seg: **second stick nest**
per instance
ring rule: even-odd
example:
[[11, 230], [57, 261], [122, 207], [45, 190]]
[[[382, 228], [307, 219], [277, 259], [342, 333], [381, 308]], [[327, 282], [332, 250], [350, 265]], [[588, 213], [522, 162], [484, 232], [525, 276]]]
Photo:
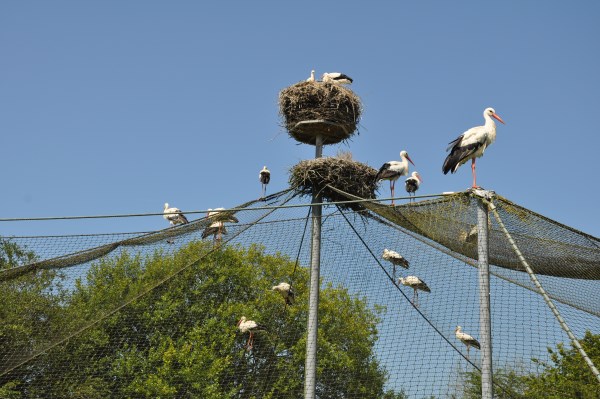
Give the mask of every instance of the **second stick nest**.
[[[289, 180], [291, 186], [296, 188], [302, 195], [311, 196], [319, 193], [326, 202], [348, 201], [348, 198], [331, 189], [330, 186], [365, 199], [374, 199], [376, 187], [375, 178], [377, 170], [367, 165], [346, 158], [334, 157], [327, 157], [301, 161], [292, 168]], [[348, 204], [339, 204], [340, 208], [358, 211], [365, 210], [361, 203], [350, 203]]]

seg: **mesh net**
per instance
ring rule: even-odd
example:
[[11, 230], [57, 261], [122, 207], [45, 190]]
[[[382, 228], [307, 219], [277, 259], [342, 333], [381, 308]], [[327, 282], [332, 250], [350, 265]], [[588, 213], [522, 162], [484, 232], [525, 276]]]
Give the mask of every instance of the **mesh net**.
[[[291, 190], [269, 196], [266, 202], [249, 202], [232, 211], [239, 222], [224, 222], [223, 230], [201, 239], [215, 219], [202, 218], [185, 225], [149, 233], [1, 238], [0, 288], [4, 302], [0, 312], [0, 397], [48, 397], [299, 398], [303, 395], [310, 254], [310, 207]], [[477, 338], [479, 328], [478, 270], [474, 266], [477, 249], [471, 228], [476, 224], [476, 201], [468, 192], [392, 207], [373, 201], [364, 202], [365, 211], [359, 213], [331, 204], [324, 205], [322, 223], [317, 392], [319, 398], [418, 398], [473, 397], [469, 390], [478, 379], [481, 357], [476, 348], [469, 349], [454, 336], [456, 325]], [[490, 242], [494, 387], [498, 397], [522, 397], [532, 387], [524, 385], [527, 378], [543, 376], [555, 359], [557, 345], [570, 349], [568, 338], [523, 269], [494, 218], [490, 217]], [[493, 200], [503, 221], [576, 337], [600, 333], [600, 240], [537, 215], [498, 196]], [[595, 395], [599, 385], [581, 357], [576, 356], [585, 394]], [[539, 379], [546, 396], [574, 397], [573, 388]], [[431, 293], [396, 284], [395, 277], [415, 275], [427, 283]], [[407, 271], [380, 258], [384, 249], [395, 250], [411, 263]], [[296, 302], [289, 305], [271, 287], [283, 281], [291, 283]], [[243, 315], [265, 327], [243, 332], [235, 326]], [[599, 348], [592, 354], [598, 366]]]

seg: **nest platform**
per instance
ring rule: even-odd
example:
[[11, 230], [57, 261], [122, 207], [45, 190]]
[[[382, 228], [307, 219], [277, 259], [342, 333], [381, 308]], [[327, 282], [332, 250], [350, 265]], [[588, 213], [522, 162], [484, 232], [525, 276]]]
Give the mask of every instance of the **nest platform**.
[[[338, 189], [364, 199], [372, 199], [376, 198], [375, 192], [376, 188], [375, 178], [377, 170], [365, 164], [348, 159], [337, 157], [326, 157], [302, 161], [291, 168], [289, 181], [290, 186], [295, 188], [301, 195], [308, 196], [319, 193], [326, 202], [348, 201], [347, 197], [340, 194], [331, 187]], [[359, 203], [339, 204], [342, 209], [350, 209], [356, 211], [364, 210], [363, 205]]]
[[359, 97], [346, 87], [337, 84], [318, 82], [301, 82], [282, 90], [279, 95], [280, 114], [283, 119], [283, 123], [290, 136], [302, 143], [315, 145], [317, 136], [322, 135], [324, 145], [338, 143], [349, 139], [356, 131], [362, 110], [362, 106]]

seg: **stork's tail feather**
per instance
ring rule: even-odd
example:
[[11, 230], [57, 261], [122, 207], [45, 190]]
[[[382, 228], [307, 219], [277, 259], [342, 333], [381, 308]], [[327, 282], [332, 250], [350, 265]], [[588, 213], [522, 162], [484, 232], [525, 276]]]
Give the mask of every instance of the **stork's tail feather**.
[[458, 168], [458, 166], [460, 161], [460, 157], [458, 157], [457, 154], [450, 153], [446, 158], [443, 165], [442, 170], [444, 174], [447, 174], [448, 172], [455, 173]]

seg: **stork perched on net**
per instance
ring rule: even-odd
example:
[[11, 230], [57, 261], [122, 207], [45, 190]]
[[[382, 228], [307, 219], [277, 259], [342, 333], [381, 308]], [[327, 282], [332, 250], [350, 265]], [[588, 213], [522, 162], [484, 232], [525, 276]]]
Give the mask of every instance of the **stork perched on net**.
[[169, 207], [169, 203], [165, 203], [164, 205], [163, 218], [169, 222], [172, 227], [179, 224], [185, 224], [189, 223], [188, 219], [185, 216], [181, 211], [181, 210], [175, 207]]
[[456, 338], [460, 340], [462, 343], [466, 345], [467, 353], [467, 359], [469, 359], [469, 349], [470, 347], [474, 347], [479, 350], [481, 349], [480, 343], [473, 337], [470, 335], [466, 333], [462, 332], [462, 328], [461, 326], [457, 326], [455, 330], [455, 334]]
[[202, 240], [212, 235], [215, 242], [220, 243], [223, 235], [227, 234], [227, 231], [225, 225], [226, 222], [233, 223], [238, 223], [239, 221], [231, 212], [227, 212], [224, 208], [220, 208], [210, 209], [209, 207], [207, 214], [207, 218], [213, 222], [203, 231], [202, 236]]
[[310, 77], [306, 79], [306, 82], [315, 82], [316, 78], [315, 80], [315, 71], [314, 69], [312, 70], [311, 71]]
[[237, 327], [243, 334], [249, 331], [249, 337], [247, 342], [245, 346], [244, 346], [247, 350], [251, 350], [253, 348], [254, 338], [254, 333], [258, 331], [267, 331], [266, 327], [252, 320], [248, 320], [245, 316], [242, 316], [238, 322]]
[[473, 188], [478, 188], [476, 181], [476, 158], [483, 156], [485, 149], [495, 141], [496, 137], [496, 125], [492, 118], [493, 118], [504, 124], [504, 121], [498, 116], [493, 108], [486, 108], [483, 113], [485, 124], [481, 126], [474, 127], [468, 130], [450, 143], [446, 150], [450, 150], [450, 154], [446, 158], [443, 164], [442, 170], [444, 174], [450, 173], [455, 173], [459, 167], [470, 159], [472, 162], [471, 169], [472, 167]]
[[281, 283], [277, 285], [272, 287], [272, 290], [280, 293], [283, 298], [284, 298], [286, 305], [293, 305], [295, 298], [295, 293], [290, 284], [285, 282], [281, 282]]
[[409, 262], [402, 256], [398, 252], [388, 249], [384, 249], [382, 256], [383, 259], [392, 263], [393, 267], [393, 272], [392, 276], [394, 281], [396, 280], [396, 266], [400, 266], [406, 269], [410, 268], [409, 267]]
[[398, 284], [400, 284], [413, 288], [414, 292], [413, 293], [413, 298], [411, 302], [418, 308], [418, 292], [419, 290], [430, 293], [431, 291], [427, 284], [417, 276], [407, 276], [406, 278], [400, 277], [398, 280]]

